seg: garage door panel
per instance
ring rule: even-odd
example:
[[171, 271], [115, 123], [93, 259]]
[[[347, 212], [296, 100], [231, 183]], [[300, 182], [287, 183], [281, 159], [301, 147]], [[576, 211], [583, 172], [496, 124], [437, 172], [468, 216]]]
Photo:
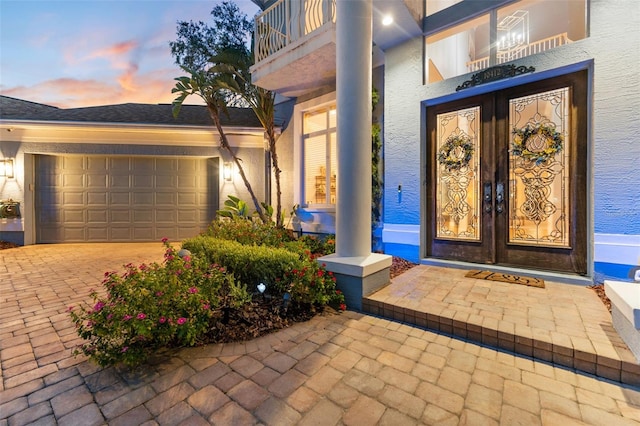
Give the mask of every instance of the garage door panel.
[[218, 169], [219, 159], [130, 157], [124, 156], [58, 156], [36, 155], [36, 228], [37, 242], [42, 243], [96, 241], [157, 241], [163, 237], [181, 239], [196, 235], [208, 226], [218, 206]]
[[141, 192], [137, 191], [132, 192], [133, 205], [138, 206], [144, 205], [151, 206], [154, 204], [154, 194], [151, 192]]
[[57, 157], [62, 159], [61, 164], [64, 171], [73, 170], [71, 171], [81, 170], [85, 170], [85, 165], [87, 158], [78, 156], [70, 156], [66, 157]]
[[175, 188], [177, 187], [176, 182], [176, 177], [174, 176], [158, 176], [157, 174], [156, 179], [155, 188], [161, 188], [165, 189], [170, 188]]
[[108, 204], [107, 196], [109, 195], [105, 192], [92, 192], [87, 192], [87, 203], [89, 207], [98, 206], [102, 206], [106, 207]]
[[100, 227], [96, 227], [92, 226], [92, 227], [87, 228], [87, 239], [94, 241], [98, 240], [99, 241], [105, 241], [109, 239], [109, 232], [107, 226]]
[[191, 190], [197, 187], [198, 186], [197, 181], [197, 177], [195, 176], [180, 176], [178, 179], [178, 188], [182, 190]]
[[85, 211], [80, 209], [65, 209], [61, 217], [61, 222], [70, 225], [81, 225], [86, 222]]
[[178, 195], [178, 206], [183, 207], [192, 206], [196, 206], [198, 203], [198, 194], [194, 192], [179, 192]]
[[91, 222], [89, 223], [103, 224], [102, 226], [108, 223], [108, 213], [106, 209], [100, 210], [87, 210], [87, 216], [86, 221]]
[[170, 175], [172, 176], [176, 174], [178, 161], [176, 159], [162, 158], [157, 158], [155, 164], [156, 175]]
[[139, 241], [148, 241], [159, 240], [155, 235], [155, 228], [151, 226], [146, 227], [136, 226], [132, 228], [132, 239]]
[[129, 226], [123, 227], [114, 226], [112, 225], [109, 229], [109, 241], [130, 241], [134, 240], [131, 228]]
[[108, 159], [109, 169], [111, 173], [124, 174], [128, 175], [132, 167], [132, 159], [128, 157], [110, 157]]
[[77, 242], [86, 241], [86, 235], [85, 228], [81, 227], [65, 226], [63, 232], [63, 240], [69, 242]]
[[112, 191], [108, 193], [109, 199], [109, 205], [113, 207], [120, 206], [129, 206], [131, 203], [131, 194], [128, 192]]
[[84, 192], [77, 192], [67, 191], [62, 194], [62, 204], [69, 206], [70, 205], [77, 205], [84, 206]]
[[136, 223], [152, 223], [153, 221], [153, 217], [154, 215], [152, 210], [134, 210], [133, 213], [133, 221]]
[[129, 209], [110, 209], [110, 222], [115, 224], [120, 223], [120, 224], [124, 223], [129, 224], [131, 221], [131, 213]]
[[63, 180], [62, 184], [66, 187], [74, 187], [83, 188], [85, 184], [85, 175], [83, 174], [67, 174], [63, 175]]
[[185, 209], [181, 209], [176, 213], [178, 214], [177, 219], [178, 219], [178, 223], [195, 223], [199, 222], [198, 212], [190, 209], [189, 210]]
[[[110, 175], [109, 179], [110, 187], [113, 189], [129, 189], [131, 185], [130, 177], [127, 173], [126, 175]], [[123, 173], [122, 171], [117, 173]]]
[[108, 168], [109, 163], [109, 159], [105, 157], [87, 157], [86, 159], [87, 169], [93, 172], [102, 172], [106, 175]]
[[137, 189], [142, 189], [142, 188], [150, 190], [152, 190], [154, 185], [154, 180], [152, 175], [137, 175], [137, 174], [133, 176], [133, 187]]
[[164, 223], [162, 222], [175, 224], [177, 220], [177, 215], [175, 210], [156, 209], [155, 212], [155, 219], [156, 223]]
[[132, 163], [132, 169], [134, 173], [143, 172], [147, 175], [153, 175], [155, 170], [156, 159], [149, 157], [134, 157]]
[[200, 162], [196, 160], [190, 159], [181, 159], [179, 160], [178, 161], [178, 169], [181, 173], [182, 174], [188, 174], [189, 172], [192, 174], [196, 174], [200, 167]]
[[104, 189], [108, 187], [108, 178], [106, 174], [87, 174], [87, 187], [93, 189]]
[[155, 206], [176, 206], [177, 200], [177, 194], [174, 192], [156, 192], [155, 197]]

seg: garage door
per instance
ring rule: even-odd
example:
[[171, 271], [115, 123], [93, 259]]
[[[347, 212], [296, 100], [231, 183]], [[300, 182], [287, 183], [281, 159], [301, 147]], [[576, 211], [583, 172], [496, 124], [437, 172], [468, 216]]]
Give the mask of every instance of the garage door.
[[60, 156], [38, 155], [36, 159], [36, 239], [38, 243], [87, 242], [159, 241], [164, 237], [175, 240], [191, 237], [206, 229], [218, 206], [218, 159], [105, 156]]

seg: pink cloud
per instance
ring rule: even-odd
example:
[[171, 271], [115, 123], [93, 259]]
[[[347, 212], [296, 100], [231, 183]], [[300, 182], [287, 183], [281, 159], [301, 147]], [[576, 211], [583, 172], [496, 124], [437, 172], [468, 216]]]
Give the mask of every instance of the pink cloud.
[[125, 72], [118, 77], [117, 80], [120, 85], [120, 87], [126, 91], [133, 92], [137, 90], [136, 78], [136, 74], [139, 68], [138, 64], [130, 63], [128, 68], [125, 71]]
[[128, 54], [130, 52], [134, 49], [138, 47], [138, 42], [134, 40], [127, 40], [129, 41], [120, 42], [104, 48], [98, 50], [93, 53], [89, 56], [90, 58], [101, 57], [108, 57]]
[[[175, 84], [173, 78], [179, 75], [179, 71], [173, 68], [158, 69], [148, 73], [138, 73], [138, 66], [132, 66], [119, 76], [113, 82], [68, 78], [52, 79], [30, 86], [21, 86], [9, 88], [3, 88], [0, 92], [4, 95], [64, 108], [70, 108], [127, 103], [147, 103], [151, 104], [164, 103], [171, 103], [176, 97], [171, 91]], [[187, 99], [187, 104], [202, 104], [198, 97], [194, 96]]]

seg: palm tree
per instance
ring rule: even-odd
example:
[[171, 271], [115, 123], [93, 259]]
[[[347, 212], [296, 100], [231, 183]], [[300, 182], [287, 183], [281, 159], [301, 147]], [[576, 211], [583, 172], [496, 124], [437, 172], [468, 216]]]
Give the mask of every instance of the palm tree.
[[283, 227], [284, 221], [284, 213], [282, 209], [280, 176], [281, 172], [279, 166], [276, 145], [277, 139], [275, 129], [275, 94], [271, 91], [252, 84], [250, 68], [253, 63], [253, 55], [245, 49], [227, 48], [209, 60], [214, 64], [209, 71], [228, 77], [221, 79], [220, 83], [226, 89], [243, 99], [254, 112], [264, 128], [268, 140], [270, 157], [271, 157], [276, 187], [276, 226]]
[[205, 103], [210, 116], [220, 136], [220, 146], [227, 151], [235, 163], [238, 171], [251, 197], [258, 215], [263, 222], [267, 223], [269, 219], [265, 214], [246, 176], [240, 159], [235, 154], [230, 145], [221, 123], [220, 113], [228, 114], [228, 106], [234, 96], [228, 90], [230, 75], [208, 71], [191, 71], [183, 66], [183, 70], [191, 74], [190, 77], [185, 76], [176, 78], [177, 82], [171, 93], [179, 94], [172, 104], [173, 117], [177, 117], [184, 102], [187, 97], [193, 95], [199, 96]]

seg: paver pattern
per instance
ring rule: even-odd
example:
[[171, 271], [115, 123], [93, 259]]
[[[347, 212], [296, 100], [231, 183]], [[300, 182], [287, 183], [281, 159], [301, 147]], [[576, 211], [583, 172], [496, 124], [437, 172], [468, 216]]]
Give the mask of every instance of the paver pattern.
[[0, 425], [54, 424], [69, 425], [197, 425], [201, 424], [330, 425], [401, 425], [424, 424], [449, 425], [562, 425], [585, 424], [614, 426], [640, 424], [640, 389], [478, 344], [374, 316], [351, 312], [318, 317], [253, 341], [162, 351], [145, 367], [135, 371], [113, 368], [101, 369], [82, 357], [74, 358], [71, 353], [79, 341], [66, 309], [88, 298], [90, 290], [98, 287], [104, 271], [119, 270], [124, 263], [162, 260], [162, 245], [155, 244], [98, 244], [40, 245], [0, 251], [0, 365], [3, 377], [0, 386]]
[[363, 299], [363, 311], [409, 323], [503, 349], [636, 386], [640, 386], [640, 364], [613, 327], [611, 315], [595, 292], [583, 286], [557, 283], [547, 280], [544, 288], [467, 278], [463, 269], [449, 269], [437, 266], [418, 265], [393, 280], [391, 284]]

